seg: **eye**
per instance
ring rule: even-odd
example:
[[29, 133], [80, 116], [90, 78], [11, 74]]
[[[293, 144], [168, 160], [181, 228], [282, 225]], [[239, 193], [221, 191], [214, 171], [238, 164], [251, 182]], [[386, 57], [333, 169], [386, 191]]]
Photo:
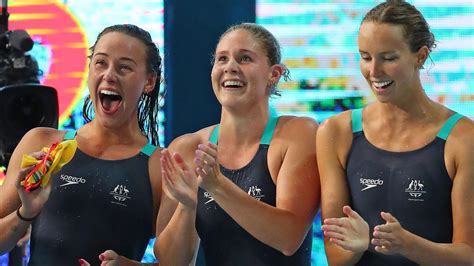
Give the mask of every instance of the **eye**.
[[225, 56], [217, 56], [215, 61], [218, 62], [225, 62], [227, 59], [227, 57]]
[[371, 59], [372, 58], [368, 55], [364, 54], [360, 54], [361, 59], [364, 61], [370, 61]]
[[398, 58], [396, 57], [385, 57], [384, 60], [387, 61], [394, 61]]
[[123, 64], [119, 66], [120, 70], [125, 71], [131, 71], [132, 69], [130, 66]]
[[244, 62], [250, 62], [251, 61], [251, 57], [247, 55], [243, 55], [241, 58], [241, 61]]
[[101, 66], [105, 65], [105, 61], [101, 59], [97, 59], [94, 63], [94, 65]]

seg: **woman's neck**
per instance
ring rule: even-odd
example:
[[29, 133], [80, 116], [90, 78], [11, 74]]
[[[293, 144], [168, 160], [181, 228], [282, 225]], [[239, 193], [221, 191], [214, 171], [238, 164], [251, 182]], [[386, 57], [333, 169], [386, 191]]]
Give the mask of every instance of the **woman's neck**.
[[246, 112], [237, 114], [232, 112], [228, 112], [224, 108], [221, 115], [219, 141], [221, 143], [227, 143], [233, 145], [251, 145], [257, 142], [259, 142], [269, 118], [269, 110], [267, 105], [266, 108], [254, 109]]

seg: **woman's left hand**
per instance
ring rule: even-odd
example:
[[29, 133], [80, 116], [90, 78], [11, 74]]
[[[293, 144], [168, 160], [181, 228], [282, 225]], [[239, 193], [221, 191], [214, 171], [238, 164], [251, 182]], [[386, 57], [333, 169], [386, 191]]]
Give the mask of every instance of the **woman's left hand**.
[[402, 227], [398, 220], [389, 213], [385, 212], [381, 212], [381, 217], [387, 222], [384, 224], [375, 226], [373, 234], [372, 244], [375, 245], [375, 250], [380, 253], [387, 255], [396, 254], [400, 253], [405, 246], [407, 235], [408, 232]]
[[198, 175], [202, 178], [201, 187], [208, 191], [212, 190], [218, 186], [220, 175], [219, 164], [217, 158], [217, 145], [210, 143], [205, 144], [199, 144], [197, 149], [195, 153], [194, 163], [196, 164], [196, 171]]
[[[111, 266], [126, 265], [128, 264], [123, 264], [123, 261], [121, 261], [121, 258], [115, 251], [111, 250], [107, 250], [99, 255], [99, 259], [101, 262], [100, 266]], [[79, 262], [81, 266], [90, 266], [90, 263], [83, 259], [80, 259]]]

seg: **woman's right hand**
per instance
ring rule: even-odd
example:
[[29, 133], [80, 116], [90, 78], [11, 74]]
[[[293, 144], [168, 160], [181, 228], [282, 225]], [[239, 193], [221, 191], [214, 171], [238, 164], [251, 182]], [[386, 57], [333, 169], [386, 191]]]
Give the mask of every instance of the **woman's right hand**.
[[178, 201], [186, 207], [195, 208], [197, 204], [198, 177], [194, 171], [186, 164], [181, 156], [175, 152], [172, 156], [167, 149], [163, 149], [161, 153], [161, 164], [163, 183], [163, 190], [169, 197]]
[[[20, 183], [25, 180], [27, 175], [35, 166], [29, 166], [31, 167], [22, 168], [18, 174], [17, 178], [16, 187], [22, 204], [20, 212], [22, 216], [28, 218], [32, 218], [38, 215], [42, 209], [49, 197], [51, 189], [51, 185], [49, 183], [46, 187], [41, 187], [41, 186], [34, 190], [30, 191], [26, 191], [24, 186]], [[47, 153], [41, 152], [35, 152], [30, 154], [33, 157], [37, 159], [42, 159]]]
[[369, 238], [369, 227], [367, 222], [356, 212], [348, 206], [343, 206], [343, 213], [347, 215], [347, 217], [325, 219], [322, 228], [325, 236], [329, 237], [329, 241], [347, 250], [358, 253], [361, 252], [365, 252], [368, 248], [370, 239]]

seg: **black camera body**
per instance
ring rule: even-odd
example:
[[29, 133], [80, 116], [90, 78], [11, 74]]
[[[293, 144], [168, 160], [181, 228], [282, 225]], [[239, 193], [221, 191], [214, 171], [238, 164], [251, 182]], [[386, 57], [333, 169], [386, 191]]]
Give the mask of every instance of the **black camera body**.
[[29, 55], [25, 53], [33, 48], [33, 41], [26, 31], [22, 30], [14, 30], [12, 31], [7, 31], [0, 35], [0, 87], [13, 84], [32, 83], [39, 83], [38, 77], [41, 73], [38, 68], [37, 62]]
[[48, 86], [40, 85], [38, 77], [41, 73], [38, 68], [37, 62], [29, 55], [25, 53], [33, 48], [33, 41], [26, 31], [22, 30], [15, 30], [13, 31], [6, 31], [0, 35], [0, 160], [8, 161], [11, 154], [18, 143], [26, 132], [35, 127], [52, 127], [57, 128], [58, 124], [58, 104], [57, 93], [55, 89]]

